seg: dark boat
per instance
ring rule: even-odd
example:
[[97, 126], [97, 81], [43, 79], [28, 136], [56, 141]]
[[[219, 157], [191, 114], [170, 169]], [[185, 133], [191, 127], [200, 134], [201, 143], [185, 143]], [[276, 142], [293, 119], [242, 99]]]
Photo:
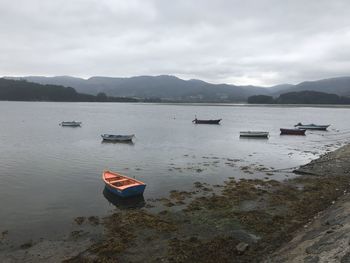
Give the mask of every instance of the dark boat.
[[113, 142], [132, 142], [133, 137], [135, 136], [134, 134], [130, 135], [118, 135], [106, 134], [101, 135], [101, 136], [104, 141]]
[[280, 131], [281, 131], [280, 135], [305, 135], [306, 129], [291, 129], [281, 128]]
[[220, 121], [223, 119], [209, 120], [200, 120], [196, 118], [192, 121], [195, 124], [220, 124]]
[[59, 124], [59, 125], [63, 127], [81, 127], [82, 122], [70, 121], [64, 121]]

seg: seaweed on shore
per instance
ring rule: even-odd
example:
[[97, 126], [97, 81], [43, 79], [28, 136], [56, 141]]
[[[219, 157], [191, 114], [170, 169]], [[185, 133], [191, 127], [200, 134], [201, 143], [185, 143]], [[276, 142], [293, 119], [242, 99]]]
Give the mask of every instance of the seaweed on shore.
[[[346, 164], [342, 163], [344, 170], [332, 174], [314, 175], [305, 175], [281, 182], [273, 180], [251, 180], [243, 179], [238, 181], [231, 178], [220, 187], [214, 184], [215, 192], [207, 183], [195, 182], [193, 192], [178, 191], [174, 190], [170, 192], [169, 197], [157, 200], [164, 205], [168, 203], [185, 205], [184, 209], [179, 210], [171, 206], [155, 215], [144, 210], [134, 210], [115, 213], [102, 220], [106, 230], [106, 239], [92, 246], [88, 251], [97, 262], [106, 262], [123, 258], [125, 262], [138, 261], [134, 252], [139, 250], [147, 254], [149, 261], [186, 262], [261, 262], [266, 256], [270, 255], [284, 243], [289, 241], [297, 229], [309, 223], [317, 213], [325, 209], [350, 188], [350, 178]], [[314, 161], [311, 167], [316, 166]], [[262, 172], [267, 170], [261, 168]]]
[[[307, 223], [317, 213], [323, 210], [346, 191], [349, 187], [350, 178], [348, 176], [328, 177], [303, 176], [284, 182], [256, 180], [242, 180], [237, 182], [233, 180], [226, 182], [221, 195], [214, 195], [195, 198], [184, 211], [188, 213], [196, 214], [200, 211], [205, 211], [205, 214], [214, 214], [222, 211], [218, 220], [224, 220], [224, 216], [233, 221], [237, 219], [242, 228], [260, 237], [259, 241], [251, 246], [250, 250], [250, 260], [256, 259], [272, 252], [284, 242], [288, 241], [296, 230]], [[259, 204], [254, 209], [246, 211], [239, 208], [239, 204], [246, 201], [258, 202], [261, 201], [262, 205], [260, 209]], [[188, 248], [193, 252], [183, 252], [186, 254], [194, 253], [194, 247], [182, 245], [182, 249]], [[231, 249], [235, 249], [232, 245]]]
[[[105, 218], [102, 223], [104, 224], [106, 233], [105, 238], [101, 241], [94, 244], [88, 250], [74, 258], [68, 260], [65, 262], [115, 262], [123, 252], [131, 246], [135, 244], [135, 240], [139, 231], [143, 229], [151, 229], [157, 232], [166, 233], [171, 232], [176, 230], [176, 225], [171, 222], [166, 220], [159, 216], [148, 213], [142, 210], [134, 210], [115, 213]], [[148, 237], [152, 239], [152, 235]]]

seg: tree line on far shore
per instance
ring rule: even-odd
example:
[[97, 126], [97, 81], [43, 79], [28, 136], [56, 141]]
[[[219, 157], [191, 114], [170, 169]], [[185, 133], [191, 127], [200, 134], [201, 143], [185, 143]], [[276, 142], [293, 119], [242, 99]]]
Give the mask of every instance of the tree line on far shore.
[[333, 94], [326, 93], [313, 91], [301, 91], [299, 92], [292, 92], [281, 94], [279, 97], [275, 98], [271, 96], [261, 95], [250, 96], [248, 99], [248, 103], [255, 104], [335, 104], [339, 105], [350, 104], [350, 97], [340, 96]]
[[104, 93], [99, 93], [95, 96], [76, 92], [74, 88], [55, 85], [43, 85], [22, 80], [12, 80], [0, 78], [0, 100], [19, 101], [45, 101], [68, 102], [138, 102], [139, 100], [134, 98], [122, 97], [114, 97], [108, 96]]
[[[73, 88], [56, 85], [45, 85], [29, 82], [25, 80], [15, 80], [0, 78], [0, 100], [19, 101], [45, 101], [68, 102], [170, 102], [159, 98], [152, 98], [142, 99], [127, 97], [117, 97], [107, 96], [105, 93], [101, 92], [96, 95], [94, 95], [79, 93]], [[250, 96], [248, 99], [248, 103], [255, 104], [338, 104], [342, 105], [346, 104], [350, 104], [350, 97], [340, 96], [334, 94], [312, 91], [301, 91], [299, 92], [290, 92], [282, 94], [278, 97], [263, 95]]]

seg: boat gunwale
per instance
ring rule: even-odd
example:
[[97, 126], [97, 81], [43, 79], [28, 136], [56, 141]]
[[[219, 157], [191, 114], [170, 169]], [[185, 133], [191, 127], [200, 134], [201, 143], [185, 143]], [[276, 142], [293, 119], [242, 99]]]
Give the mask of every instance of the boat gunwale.
[[119, 138], [129, 138], [131, 139], [135, 137], [135, 134], [126, 135], [122, 135], [108, 134], [101, 134], [101, 136], [103, 139], [108, 138], [106, 139], [112, 138], [110, 139], [114, 138], [116, 139]]
[[332, 124], [325, 125], [311, 124], [305, 124], [299, 123], [293, 126], [298, 129], [326, 129], [330, 127], [331, 125]]
[[[104, 170], [102, 174], [102, 178], [105, 183], [106, 184], [111, 187], [116, 189], [122, 191], [131, 187], [142, 185], [145, 185], [146, 187], [146, 184], [138, 180], [121, 174], [116, 172], [113, 172], [109, 170]], [[105, 175], [107, 173], [109, 173], [118, 176], [122, 177], [129, 180], [133, 181], [138, 184], [136, 185], [130, 185], [130, 187], [127, 186], [129, 185], [122, 186], [124, 187], [119, 187], [112, 184], [106, 180]]]
[[269, 134], [269, 132], [261, 131], [240, 131], [240, 134]]

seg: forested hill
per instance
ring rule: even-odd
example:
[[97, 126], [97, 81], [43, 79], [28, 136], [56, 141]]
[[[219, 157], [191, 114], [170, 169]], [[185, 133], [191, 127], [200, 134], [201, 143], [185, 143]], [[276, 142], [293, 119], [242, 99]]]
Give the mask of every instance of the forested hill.
[[78, 93], [74, 88], [55, 85], [43, 85], [35, 83], [28, 82], [24, 80], [12, 80], [0, 78], [0, 100], [19, 101], [51, 101], [74, 102], [136, 102], [137, 100], [132, 98], [116, 97], [107, 97], [104, 93], [100, 93], [95, 96], [86, 94]]
[[74, 88], [78, 92], [95, 95], [101, 92], [111, 96], [139, 98], [143, 100], [157, 98], [162, 101], [185, 102], [245, 102], [249, 96], [258, 95], [267, 95], [276, 97], [283, 93], [305, 91], [312, 91], [336, 94], [339, 96], [350, 96], [350, 77], [341, 77], [312, 81], [307, 81], [296, 85], [284, 84], [266, 88], [255, 86], [242, 86], [222, 84], [213, 84], [199, 80], [184, 80], [174, 76], [168, 75], [161, 75], [159, 76], [138, 76], [126, 78], [106, 77], [93, 77], [85, 79], [68, 76], [45, 77], [39, 76], [15, 77], [5, 77], [9, 79], [24, 79], [28, 81], [44, 85], [57, 85]]
[[142, 99], [158, 98], [163, 101], [182, 102], [245, 102], [249, 96], [257, 94], [270, 94], [267, 88], [251, 86], [239, 86], [223, 84], [213, 84], [198, 80], [184, 80], [174, 76], [168, 75], [161, 75], [159, 76], [138, 76], [126, 78], [106, 77], [93, 77], [85, 79], [67, 76], [48, 77], [32, 76], [11, 79], [25, 79], [28, 81], [43, 84], [60, 85], [74, 88], [79, 92], [95, 95], [100, 92], [104, 92], [108, 95], [113, 96], [134, 97]]
[[344, 104], [350, 104], [350, 97], [343, 96], [339, 96], [335, 94], [331, 94], [322, 92], [310, 91], [302, 91], [298, 92], [290, 92], [282, 94], [276, 98], [271, 97], [273, 96], [260, 95], [252, 96], [248, 98], [248, 103], [257, 104]]

